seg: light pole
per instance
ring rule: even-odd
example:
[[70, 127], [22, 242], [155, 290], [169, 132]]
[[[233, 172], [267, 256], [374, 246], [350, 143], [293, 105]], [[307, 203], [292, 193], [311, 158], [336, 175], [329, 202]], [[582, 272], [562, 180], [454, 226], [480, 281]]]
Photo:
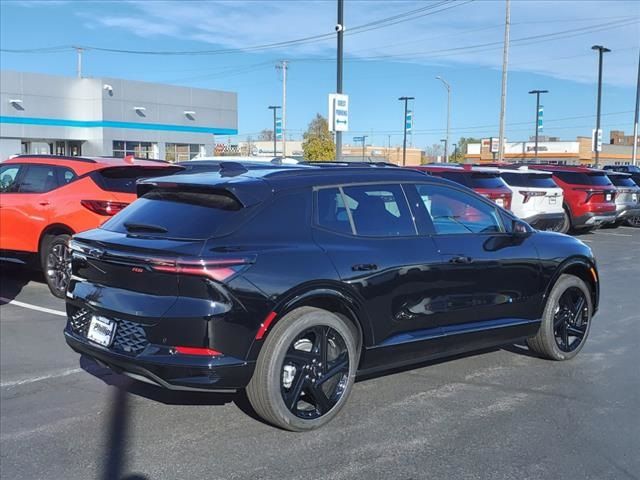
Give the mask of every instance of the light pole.
[[548, 90], [532, 90], [527, 93], [536, 95], [536, 105], [535, 128], [535, 148], [534, 152], [536, 162], [538, 159], [538, 150], [539, 128], [539, 121], [540, 99], [540, 94], [548, 93]]
[[602, 83], [603, 61], [603, 54], [612, 51], [609, 49], [600, 45], [594, 45], [591, 49], [598, 51], [598, 89], [597, 98], [596, 129], [594, 137], [595, 157], [595, 167], [599, 167], [599, 149], [598, 140], [600, 136], [601, 105]]
[[638, 135], [638, 127], [640, 104], [640, 53], [639, 55], [637, 81], [636, 101], [634, 121], [633, 140], [632, 160], [632, 164], [637, 166]]
[[403, 142], [403, 166], [407, 165], [406, 164], [406, 148], [407, 126], [407, 121], [406, 123], [407, 115], [408, 101], [416, 99], [414, 97], [401, 96], [397, 99], [404, 102], [404, 119], [403, 123], [404, 127]]
[[[344, 0], [338, 0], [337, 11], [337, 23], [336, 27], [337, 35], [337, 77], [336, 94], [343, 94], [343, 52], [344, 10]], [[341, 158], [342, 152], [342, 131], [335, 131], [336, 151], [336, 159], [338, 162]]]
[[454, 153], [453, 152], [454, 161], [457, 161], [457, 144], [455, 143], [453, 143]]
[[450, 135], [449, 136], [450, 128], [450, 118], [451, 96], [451, 88], [449, 83], [440, 76], [437, 76], [436, 79], [440, 80], [443, 84], [447, 91], [447, 117], [446, 138], [444, 152], [445, 161], [449, 160], [448, 159], [448, 150]]
[[365, 141], [368, 136], [364, 135], [361, 137], [362, 141], [362, 159], [364, 163], [365, 157], [365, 152], [366, 150]]
[[[446, 151], [447, 142], [447, 139], [441, 139], [440, 142], [444, 144], [444, 147]], [[444, 163], [447, 163], [447, 160], [445, 155], [444, 159]]]
[[278, 109], [282, 108], [279, 106], [269, 106], [268, 108], [273, 110], [273, 154], [275, 158], [277, 156], [276, 149], [276, 141], [277, 137], [276, 132], [276, 123], [277, 113], [276, 115], [277, 109]]

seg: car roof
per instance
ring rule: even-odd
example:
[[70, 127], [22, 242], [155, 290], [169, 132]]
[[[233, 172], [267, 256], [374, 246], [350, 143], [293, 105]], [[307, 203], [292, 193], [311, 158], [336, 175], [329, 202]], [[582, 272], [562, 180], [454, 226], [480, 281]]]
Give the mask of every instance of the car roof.
[[608, 170], [607, 169], [606, 174], [607, 176], [612, 177], [612, 176], [619, 177], [626, 177], [631, 178], [632, 176], [632, 174], [630, 173], [618, 171]]
[[499, 173], [499, 169], [492, 167], [479, 166], [468, 164], [428, 164], [407, 168], [411, 168], [423, 171], [442, 172], [465, 173], [482, 173], [495, 174]]
[[124, 157], [107, 157], [73, 156], [55, 155], [33, 154], [23, 154], [14, 156], [6, 160], [2, 163], [23, 163], [29, 160], [34, 160], [39, 163], [52, 162], [64, 164], [73, 163], [82, 163], [109, 166], [154, 166], [158, 167], [164, 165], [168, 166], [172, 164], [163, 160], [149, 159], [144, 159], [130, 156]]
[[603, 174], [608, 173], [604, 170], [581, 166], [556, 165], [538, 164], [529, 164], [528, 166], [529, 168], [542, 170], [554, 172], [556, 171], [560, 172], [565, 171], [565, 172], [586, 173], [601, 173]]

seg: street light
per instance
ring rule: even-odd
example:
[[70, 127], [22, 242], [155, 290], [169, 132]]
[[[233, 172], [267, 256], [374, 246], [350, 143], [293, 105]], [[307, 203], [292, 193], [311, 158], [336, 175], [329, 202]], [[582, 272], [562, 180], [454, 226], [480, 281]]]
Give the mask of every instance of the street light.
[[450, 135], [449, 137], [450, 127], [450, 118], [451, 96], [451, 88], [449, 83], [444, 79], [440, 76], [436, 76], [435, 78], [441, 81], [444, 85], [447, 90], [447, 119], [446, 138], [444, 150], [445, 161], [448, 161], [448, 150]]
[[[447, 139], [440, 139], [440, 142], [444, 144], [445, 151], [446, 151], [447, 141]], [[444, 158], [444, 163], [448, 163], [445, 155]]]
[[536, 105], [535, 128], [535, 160], [538, 161], [538, 149], [539, 127], [539, 120], [540, 98], [540, 94], [548, 93], [548, 90], [532, 90], [527, 93], [536, 95]]
[[365, 153], [366, 149], [365, 142], [367, 137], [369, 136], [365, 135], [364, 135], [360, 138], [362, 138], [362, 160], [364, 163], [365, 157]]
[[397, 99], [404, 102], [404, 119], [403, 123], [404, 127], [403, 144], [403, 166], [407, 165], [406, 164], [406, 148], [407, 126], [407, 105], [409, 100], [414, 100], [415, 97], [402, 96]]
[[453, 143], [454, 153], [453, 152], [454, 161], [457, 161], [457, 143]]
[[598, 87], [597, 100], [596, 129], [593, 141], [594, 141], [595, 153], [595, 167], [597, 168], [599, 164], [599, 152], [600, 148], [598, 139], [600, 138], [601, 97], [602, 91], [602, 82], [603, 60], [603, 54], [612, 51], [609, 49], [600, 45], [593, 45], [592, 50], [598, 51], [598, 56], [599, 60], [598, 65]]
[[273, 110], [273, 154], [275, 158], [277, 156], [276, 149], [276, 115], [277, 109], [278, 109], [282, 108], [279, 106], [269, 106], [268, 108]]

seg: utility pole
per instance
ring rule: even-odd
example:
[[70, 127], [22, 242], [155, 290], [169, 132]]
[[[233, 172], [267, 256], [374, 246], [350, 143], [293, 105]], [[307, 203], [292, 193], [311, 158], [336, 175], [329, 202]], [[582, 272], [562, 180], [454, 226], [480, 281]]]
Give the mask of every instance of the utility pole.
[[369, 136], [364, 135], [360, 138], [362, 138], [362, 159], [364, 163], [365, 157], [366, 148], [365, 144], [366, 138]]
[[457, 161], [457, 144], [455, 143], [453, 143], [454, 153], [453, 152], [454, 161]]
[[499, 128], [499, 141], [498, 162], [502, 162], [504, 155], [504, 138], [505, 124], [506, 108], [507, 86], [507, 75], [508, 63], [509, 45], [510, 23], [510, 0], [506, 0], [505, 32], [504, 37], [503, 63], [502, 72], [501, 104]]
[[599, 164], [599, 143], [598, 139], [600, 138], [601, 112], [602, 77], [603, 67], [603, 54], [612, 51], [609, 49], [600, 45], [593, 45], [592, 50], [598, 51], [598, 83], [597, 102], [596, 125], [596, 129], [594, 137], [595, 159], [595, 167], [598, 168]]
[[440, 80], [446, 88], [447, 92], [447, 118], [446, 137], [444, 153], [445, 161], [448, 161], [448, 150], [450, 139], [450, 119], [451, 97], [451, 88], [449, 83], [444, 79], [440, 76], [437, 76], [436, 79]]
[[276, 132], [277, 114], [277, 109], [282, 108], [279, 106], [269, 106], [268, 108], [273, 110], [273, 154], [275, 158], [277, 155], [277, 142], [276, 138], [277, 138]]
[[[336, 94], [343, 94], [343, 44], [344, 22], [344, 0], [338, 0], [337, 11], [337, 22], [336, 26], [337, 36], [337, 75]], [[335, 131], [336, 151], [336, 160], [339, 161], [342, 155], [342, 131]]]
[[639, 52], [637, 84], [636, 99], [635, 111], [634, 124], [633, 143], [632, 156], [632, 164], [637, 166], [638, 164], [637, 156], [638, 144], [638, 124], [639, 120], [640, 98], [640, 52]]
[[536, 105], [535, 128], [535, 148], [534, 150], [535, 156], [534, 158], [536, 162], [538, 159], [538, 150], [539, 128], [539, 124], [540, 98], [540, 94], [544, 93], [548, 93], [548, 90], [532, 90], [527, 93], [536, 95]]
[[77, 56], [77, 78], [82, 78], [82, 58], [83, 50], [85, 50], [81, 47], [72, 47], [76, 50]]
[[288, 62], [283, 60], [276, 68], [281, 69], [282, 71], [282, 81], [283, 85], [282, 98], [282, 116], [281, 120], [282, 140], [282, 159], [286, 158], [286, 94], [287, 72]]
[[403, 160], [402, 165], [405, 166], [406, 164], [406, 150], [407, 128], [407, 121], [406, 123], [407, 115], [408, 101], [414, 99], [415, 97], [402, 96], [397, 99], [404, 102], [404, 112], [403, 123], [404, 127], [403, 142]]
[[391, 135], [388, 135], [388, 139], [387, 156], [387, 161], [390, 162], [390, 149], [391, 139]]

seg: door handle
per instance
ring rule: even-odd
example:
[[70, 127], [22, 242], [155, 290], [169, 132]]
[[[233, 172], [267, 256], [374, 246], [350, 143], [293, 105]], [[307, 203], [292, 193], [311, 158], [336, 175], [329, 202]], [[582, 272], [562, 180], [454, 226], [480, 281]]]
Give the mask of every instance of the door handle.
[[467, 256], [461, 255], [457, 256], [454, 256], [449, 259], [450, 264], [451, 263], [460, 264], [470, 264], [474, 262], [473, 258]]
[[44, 206], [48, 206], [50, 204], [49, 201], [40, 201], [39, 203], [38, 201], [39, 205]]
[[378, 266], [375, 264], [357, 264], [352, 266], [352, 270], [355, 271], [373, 271], [378, 269]]

